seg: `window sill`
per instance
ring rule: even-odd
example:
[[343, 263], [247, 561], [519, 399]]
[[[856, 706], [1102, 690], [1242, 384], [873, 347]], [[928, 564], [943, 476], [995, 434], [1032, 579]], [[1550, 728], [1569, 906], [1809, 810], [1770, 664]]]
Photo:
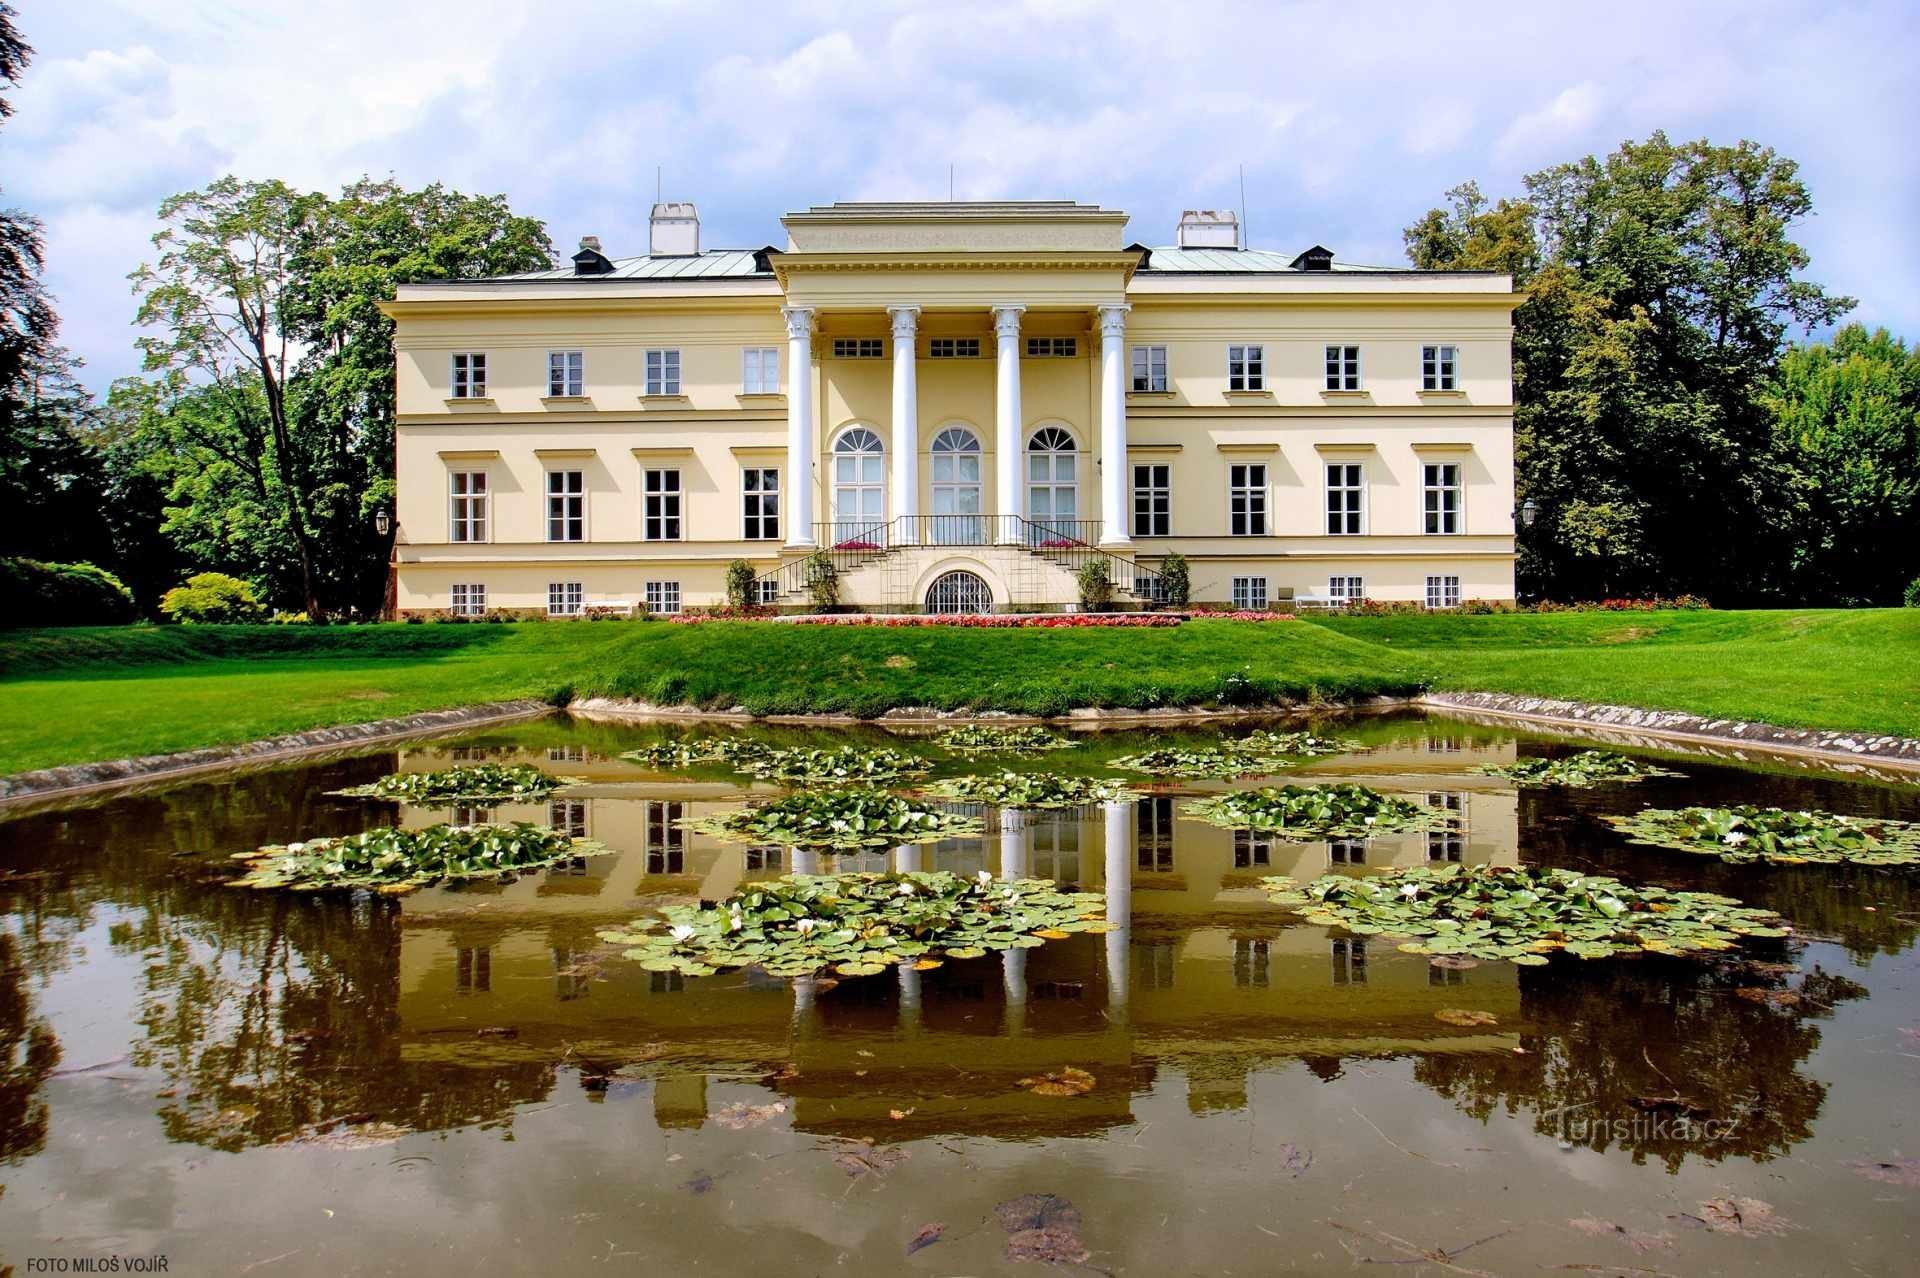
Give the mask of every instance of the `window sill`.
[[786, 403], [787, 395], [783, 392], [738, 392], [736, 398], [744, 405], [779, 405]]
[[579, 396], [543, 396], [540, 401], [544, 406], [556, 408], [567, 408], [577, 406], [592, 406], [591, 397], [584, 395]]
[[1422, 400], [1432, 399], [1439, 400], [1466, 400], [1466, 392], [1460, 389], [1446, 390], [1431, 390], [1423, 389], [1416, 392]]
[[682, 392], [671, 394], [643, 394], [638, 397], [641, 405], [651, 407], [670, 407], [687, 405], [690, 401], [688, 396]]
[[1146, 391], [1128, 390], [1127, 397], [1128, 401], [1163, 400], [1170, 400], [1174, 398], [1176, 392], [1169, 390]]
[[445, 398], [444, 403], [450, 407], [472, 406], [490, 408], [494, 406], [495, 402], [491, 396], [451, 396]]
[[1323, 400], [1334, 401], [1362, 401], [1371, 399], [1371, 392], [1366, 389], [1343, 390], [1323, 389], [1320, 393]]
[[1272, 401], [1275, 396], [1272, 390], [1228, 390], [1223, 393], [1225, 398], [1231, 401], [1236, 400], [1259, 401]]

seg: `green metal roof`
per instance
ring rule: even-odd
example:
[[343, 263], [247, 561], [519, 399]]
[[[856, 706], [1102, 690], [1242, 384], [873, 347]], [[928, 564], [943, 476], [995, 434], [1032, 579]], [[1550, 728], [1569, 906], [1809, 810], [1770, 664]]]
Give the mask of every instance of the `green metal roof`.
[[[1142, 269], [1148, 273], [1191, 274], [1307, 274], [1293, 265], [1294, 257], [1266, 250], [1165, 247], [1150, 247], [1148, 265]], [[1405, 271], [1410, 268], [1381, 267], [1335, 262], [1331, 271], [1357, 273]]]
[[609, 274], [577, 275], [571, 263], [550, 269], [459, 282], [466, 283], [529, 282], [573, 282], [742, 278], [771, 278], [771, 274], [755, 268], [756, 249], [713, 249], [691, 256], [633, 257], [614, 260], [614, 268]]

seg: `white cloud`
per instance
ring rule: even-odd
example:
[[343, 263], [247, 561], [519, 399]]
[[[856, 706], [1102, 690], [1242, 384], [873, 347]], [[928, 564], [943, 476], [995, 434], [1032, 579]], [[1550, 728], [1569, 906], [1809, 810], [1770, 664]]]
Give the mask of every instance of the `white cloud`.
[[157, 199], [228, 172], [330, 188], [366, 172], [508, 195], [517, 209], [545, 219], [563, 249], [591, 230], [619, 254], [641, 250], [656, 165], [671, 196], [699, 201], [709, 244], [776, 243], [782, 211], [827, 199], [944, 197], [951, 163], [959, 197], [1073, 197], [1128, 209], [1130, 238], [1165, 243], [1181, 207], [1235, 207], [1244, 164], [1256, 244], [1293, 249], [1323, 241], [1350, 258], [1397, 259], [1400, 228], [1462, 178], [1476, 177], [1491, 194], [1513, 191], [1523, 172], [1663, 127], [1676, 136], [1757, 137], [1802, 160], [1824, 216], [1804, 229], [1818, 279], [1867, 298], [1877, 318], [1920, 331], [1920, 266], [1902, 214], [1920, 202], [1920, 180], [1903, 132], [1920, 105], [1904, 52], [1920, 40], [1920, 11], [1902, 0], [1876, 0], [1837, 12], [1805, 0], [1743, 0], [1689, 6], [1617, 0], [1606, 20], [1521, 0], [1433, 0], [1411, 21], [1334, 0], [1304, 0], [1281, 11], [1258, 0], [1219, 0], [1206, 23], [1170, 21], [1164, 5], [1073, 0], [987, 0], [968, 6], [875, 5], [865, 0], [804, 0], [773, 15], [766, 5], [687, 0], [543, 6], [497, 0], [278, 2], [100, 0], [27, 10], [20, 20], [40, 55], [13, 96], [19, 114], [0, 130], [5, 196], [46, 218], [67, 333], [99, 382], [133, 367], [124, 276], [141, 259]]

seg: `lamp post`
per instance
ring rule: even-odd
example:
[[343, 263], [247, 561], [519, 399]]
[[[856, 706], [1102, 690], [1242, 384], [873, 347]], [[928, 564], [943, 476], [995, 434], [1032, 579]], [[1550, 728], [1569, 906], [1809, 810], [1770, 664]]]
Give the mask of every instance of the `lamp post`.
[[387, 536], [391, 527], [391, 520], [389, 512], [384, 506], [376, 510], [373, 520], [376, 533], [383, 538]]
[[386, 541], [394, 526], [388, 507], [383, 506], [376, 509], [373, 518], [373, 524], [377, 535], [389, 548], [379, 619], [385, 621], [394, 620], [397, 610], [397, 577], [394, 561], [395, 547]]
[[1532, 528], [1538, 516], [1538, 506], [1530, 497], [1518, 508], [1517, 515], [1520, 526], [1524, 528]]

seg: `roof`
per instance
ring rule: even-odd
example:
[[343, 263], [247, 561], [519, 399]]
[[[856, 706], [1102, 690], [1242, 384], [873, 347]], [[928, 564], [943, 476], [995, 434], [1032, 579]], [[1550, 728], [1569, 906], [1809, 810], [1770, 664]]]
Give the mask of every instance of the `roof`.
[[612, 272], [595, 275], [578, 275], [571, 264], [538, 271], [457, 281], [463, 283], [543, 282], [571, 282], [770, 277], [770, 273], [757, 268], [756, 257], [761, 250], [741, 249], [712, 249], [689, 256], [644, 256], [614, 259]]
[[[1220, 248], [1187, 248], [1165, 246], [1149, 248], [1149, 258], [1141, 271], [1148, 273], [1206, 274], [1261, 274], [1272, 273], [1299, 274], [1308, 273], [1293, 265], [1295, 258], [1286, 254], [1264, 250]], [[1335, 262], [1330, 269], [1335, 272], [1364, 273], [1406, 273], [1411, 268], [1372, 266]]]

